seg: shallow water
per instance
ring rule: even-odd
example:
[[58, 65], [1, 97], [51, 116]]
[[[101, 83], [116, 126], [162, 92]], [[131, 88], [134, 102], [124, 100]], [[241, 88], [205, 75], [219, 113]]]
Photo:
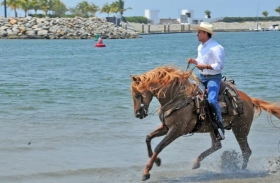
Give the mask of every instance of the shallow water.
[[[162, 65], [174, 65], [185, 69], [187, 57], [196, 57], [196, 51], [198, 43], [195, 33], [185, 33], [183, 34], [147, 35], [140, 39], [126, 40], [104, 40], [106, 48], [93, 48], [95, 41], [91, 40], [0, 40], [0, 73], [0, 122], [1, 133], [0, 154], [1, 158], [0, 177], [1, 182], [42, 183], [57, 182], [61, 183], [124, 182], [140, 182], [143, 171], [148, 160], [145, 141], [146, 135], [161, 124], [156, 113], [158, 105], [157, 100], [153, 100], [150, 110], [153, 114], [142, 120], [135, 119], [130, 92], [130, 75], [140, 74]], [[249, 135], [249, 143], [253, 152], [247, 170], [235, 170], [223, 167], [222, 152], [235, 150], [240, 153], [239, 147], [231, 131], [226, 131], [226, 139], [223, 143], [223, 148], [205, 159], [198, 170], [191, 170], [192, 162], [196, 156], [210, 146], [210, 139], [208, 134], [196, 134], [190, 137], [181, 137], [164, 149], [160, 155], [162, 162], [161, 168], [154, 166], [151, 172], [151, 179], [146, 182], [276, 182], [280, 179], [279, 172], [271, 173], [268, 160], [274, 157], [279, 157], [278, 147], [280, 130], [269, 125], [265, 111], [260, 117], [255, 119]], [[226, 62], [224, 73], [228, 79], [235, 79], [237, 87], [251, 96], [274, 102], [280, 102], [279, 65], [280, 51], [279, 32], [269, 32], [217, 33], [216, 39], [226, 48]], [[153, 149], [160, 142], [161, 138], [152, 140]], [[274, 123], [280, 127], [279, 119], [273, 118]]]

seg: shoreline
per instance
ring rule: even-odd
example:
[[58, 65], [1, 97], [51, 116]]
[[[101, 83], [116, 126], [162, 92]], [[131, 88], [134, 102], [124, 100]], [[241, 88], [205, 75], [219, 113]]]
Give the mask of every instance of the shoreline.
[[[125, 24], [121, 26], [126, 27], [129, 29], [139, 32], [139, 34], [143, 34], [147, 35], [148, 34], [153, 34], [158, 33], [156, 34], [165, 33], [179, 33], [183, 32], [185, 33], [190, 32], [194, 32], [197, 30], [193, 28], [197, 26], [197, 24], [182, 25], [180, 24], [159, 25], [152, 25], [136, 23], [128, 23], [125, 25], [126, 23], [122, 23]], [[244, 22], [240, 23], [236, 22], [229, 23], [223, 22], [214, 22], [213, 24], [213, 28], [214, 32], [244, 32], [257, 31], [257, 26], [256, 22]], [[269, 21], [267, 22], [259, 22], [259, 28], [263, 28], [264, 30], [268, 30], [271, 26], [275, 24], [279, 24], [280, 26], [280, 21]]]
[[[114, 23], [108, 22], [104, 19], [95, 17], [89, 18], [73, 17], [75, 18], [36, 18], [28, 16], [24, 18], [8, 18], [0, 17], [0, 39], [95, 39], [97, 35], [104, 39], [130, 39], [139, 38], [140, 35], [169, 34], [180, 33], [191, 33], [197, 30], [193, 28], [198, 24], [190, 24], [186, 25], [180, 24], [175, 24], [155, 25], [136, 23], [129, 23], [121, 22], [121, 26], [116, 26]], [[257, 22], [244, 22], [240, 23], [236, 22], [229, 23], [221, 22], [213, 22], [213, 28], [214, 32], [240, 32], [259, 31], [261, 30], [256, 30], [257, 26]], [[274, 21], [262, 22], [260, 20], [258, 28], [269, 29], [272, 25], [279, 24], [280, 26], [280, 21]]]

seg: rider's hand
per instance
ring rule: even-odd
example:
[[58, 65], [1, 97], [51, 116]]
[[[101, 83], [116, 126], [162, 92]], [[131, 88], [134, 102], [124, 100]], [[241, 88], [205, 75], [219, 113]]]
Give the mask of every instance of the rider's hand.
[[194, 59], [190, 58], [189, 57], [187, 62], [190, 64], [192, 64], [197, 65], [197, 61]]

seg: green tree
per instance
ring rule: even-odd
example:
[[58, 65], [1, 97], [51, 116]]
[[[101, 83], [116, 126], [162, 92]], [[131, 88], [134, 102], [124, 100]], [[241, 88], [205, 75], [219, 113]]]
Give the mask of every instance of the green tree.
[[53, 8], [54, 0], [47, 0], [48, 2], [47, 3], [48, 11], [52, 11], [52, 14], [54, 14], [52, 10]]
[[269, 13], [267, 11], [263, 11], [262, 14], [264, 17], [267, 17]]
[[83, 1], [77, 5], [76, 8], [75, 14], [82, 17], [88, 17], [88, 11], [89, 3], [87, 1]]
[[278, 6], [275, 10], [280, 16], [280, 6]]
[[110, 12], [113, 13], [118, 13], [119, 12], [119, 8], [118, 1], [114, 2], [113, 1], [110, 5]]
[[122, 17], [123, 15], [123, 13], [127, 10], [131, 10], [132, 8], [131, 7], [125, 8], [125, 2], [123, 0], [119, 0], [118, 3], [118, 8], [119, 12], [121, 15]]
[[95, 16], [96, 12], [99, 11], [99, 6], [95, 5], [94, 3], [90, 3], [88, 9], [88, 13], [92, 15], [93, 16]]
[[211, 18], [211, 11], [207, 10], [204, 11], [206, 12], [204, 12], [207, 17], [210, 18]]
[[66, 14], [64, 13], [68, 10], [67, 9], [64, 3], [59, 0], [53, 0], [53, 5], [51, 11], [53, 11], [54, 14], [60, 16], [62, 16]]
[[100, 13], [107, 13], [107, 14], [109, 18], [109, 14], [111, 13], [111, 8], [109, 4], [107, 2], [106, 5], [105, 3], [101, 9], [100, 8]]
[[40, 4], [38, 0], [31, 0], [31, 4], [32, 8], [35, 12], [35, 14], [37, 14], [37, 10], [41, 9], [40, 8]]
[[19, 0], [19, 8], [23, 10], [25, 14], [25, 18], [27, 15], [28, 10], [31, 10], [32, 8], [32, 4], [31, 0]]
[[111, 3], [110, 7], [110, 11], [113, 13], [120, 13], [121, 17], [123, 17], [123, 13], [127, 10], [132, 9], [131, 7], [125, 8], [124, 5], [125, 7], [125, 2], [123, 0], [119, 0], [117, 1], [116, 1], [112, 3]]
[[[18, 8], [19, 10], [19, 6], [20, 2], [19, 0], [7, 0], [6, 3], [7, 7], [8, 7], [15, 12], [15, 17], [18, 17], [17, 10]], [[3, 5], [4, 5], [4, 1], [0, 4]]]
[[69, 12], [74, 15], [76, 16], [85, 17], [89, 17], [91, 15], [95, 15], [95, 14], [99, 9], [100, 8], [93, 3], [88, 3], [87, 1], [83, 1], [79, 3], [73, 8], [69, 8]]
[[40, 7], [40, 11], [41, 9], [45, 14], [46, 16], [49, 9], [48, 3], [49, 4], [48, 0], [39, 0]]

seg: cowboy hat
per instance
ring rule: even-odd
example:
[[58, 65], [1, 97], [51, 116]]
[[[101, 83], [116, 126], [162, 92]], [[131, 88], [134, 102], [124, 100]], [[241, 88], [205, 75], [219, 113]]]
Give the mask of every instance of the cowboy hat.
[[199, 26], [194, 27], [195, 29], [200, 30], [207, 32], [211, 34], [215, 34], [213, 32], [213, 25], [207, 22], [201, 22]]

